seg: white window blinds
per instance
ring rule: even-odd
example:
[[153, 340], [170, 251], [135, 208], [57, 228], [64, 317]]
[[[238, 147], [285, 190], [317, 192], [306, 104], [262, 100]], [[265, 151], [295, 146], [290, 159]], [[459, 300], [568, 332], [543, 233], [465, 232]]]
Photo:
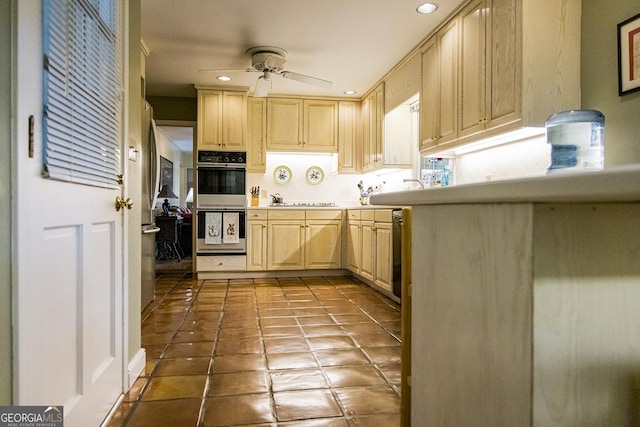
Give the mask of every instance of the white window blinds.
[[122, 107], [122, 88], [123, 84], [121, 2], [117, 0], [43, 0], [44, 95], [43, 143], [43, 176], [54, 179], [118, 189], [118, 175], [121, 169]]

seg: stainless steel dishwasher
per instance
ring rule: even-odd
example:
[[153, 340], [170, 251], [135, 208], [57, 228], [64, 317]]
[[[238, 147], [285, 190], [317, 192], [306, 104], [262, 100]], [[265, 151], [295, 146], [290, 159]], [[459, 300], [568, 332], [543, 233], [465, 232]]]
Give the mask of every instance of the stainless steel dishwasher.
[[401, 299], [401, 283], [402, 275], [401, 271], [402, 255], [402, 232], [403, 218], [401, 209], [394, 209], [392, 212], [392, 228], [393, 250], [393, 286], [392, 291], [394, 296]]

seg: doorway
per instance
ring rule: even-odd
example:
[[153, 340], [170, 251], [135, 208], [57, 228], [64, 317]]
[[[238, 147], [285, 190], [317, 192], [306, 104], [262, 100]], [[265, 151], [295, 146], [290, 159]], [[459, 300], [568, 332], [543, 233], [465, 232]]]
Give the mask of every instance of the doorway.
[[[166, 233], [160, 232], [157, 238], [162, 240], [164, 235], [170, 240], [174, 239], [173, 232], [175, 228], [177, 243], [175, 247], [167, 242], [156, 241], [155, 268], [156, 275], [171, 272], [186, 272], [193, 271], [193, 241], [192, 213], [194, 186], [194, 165], [193, 154], [194, 150], [195, 122], [157, 120], [157, 149], [165, 168], [161, 168], [161, 172], [171, 172], [161, 176], [161, 184], [164, 178], [170, 186], [175, 197], [166, 199], [159, 197], [155, 207], [156, 216], [163, 212], [162, 205], [167, 199], [169, 203], [169, 215], [177, 218], [175, 225], [172, 220]], [[156, 225], [162, 228], [165, 221], [157, 220]], [[167, 166], [170, 171], [163, 171]]]

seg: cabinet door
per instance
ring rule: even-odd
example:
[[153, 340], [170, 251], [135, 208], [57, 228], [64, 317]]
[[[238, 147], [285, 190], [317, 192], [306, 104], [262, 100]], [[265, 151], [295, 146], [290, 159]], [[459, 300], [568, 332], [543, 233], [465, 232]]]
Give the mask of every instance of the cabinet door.
[[363, 138], [362, 143], [362, 170], [366, 171], [373, 167], [373, 163], [371, 145], [372, 136], [371, 131], [372, 110], [374, 101], [372, 96], [370, 95], [363, 99], [361, 107], [362, 129]]
[[373, 127], [371, 131], [372, 133], [372, 145], [373, 163], [375, 167], [382, 166], [384, 162], [383, 135], [384, 107], [384, 84], [380, 83], [376, 88], [374, 92], [374, 96], [375, 102], [373, 107], [375, 112], [372, 122]]
[[439, 105], [439, 114], [437, 140], [438, 145], [455, 140], [458, 136], [458, 35], [458, 20], [454, 19], [436, 35], [438, 44], [439, 54], [439, 84], [440, 88]]
[[347, 268], [355, 274], [361, 274], [362, 250], [362, 241], [361, 230], [362, 226], [360, 221], [349, 221], [348, 229], [347, 250]]
[[243, 92], [224, 92], [222, 105], [223, 131], [223, 150], [228, 151], [246, 151], [246, 125], [247, 95]]
[[221, 150], [223, 138], [222, 123], [222, 105], [223, 95], [221, 91], [198, 91], [198, 124], [197, 147], [200, 149], [217, 150]]
[[459, 137], [464, 137], [483, 131], [487, 122], [486, 113], [485, 90], [486, 86], [485, 63], [485, 52], [486, 4], [485, 0], [476, 0], [465, 7], [460, 14], [460, 58], [459, 73], [460, 77], [459, 96], [459, 111], [460, 115], [459, 128]]
[[375, 223], [375, 243], [374, 282], [376, 285], [388, 291], [392, 291], [393, 279], [393, 254], [392, 225], [389, 223]]
[[420, 138], [420, 151], [457, 139], [458, 134], [458, 90], [457, 86], [458, 54], [458, 22], [455, 18], [426, 43], [422, 50], [423, 76], [422, 85], [420, 118], [421, 123]]
[[354, 173], [358, 172], [357, 152], [357, 103], [350, 101], [339, 101], [338, 131], [338, 169], [339, 173]]
[[303, 104], [304, 108], [304, 132], [303, 145], [305, 150], [324, 152], [337, 152], [338, 130], [338, 102], [325, 100], [304, 100]]
[[247, 102], [247, 119], [248, 123], [247, 128], [247, 171], [251, 172], [266, 173], [266, 98], [256, 98], [250, 97]]
[[337, 269], [341, 268], [341, 264], [342, 254], [341, 250], [342, 236], [342, 220], [306, 220], [306, 227], [305, 266], [308, 269]]
[[422, 52], [422, 84], [420, 98], [420, 151], [435, 146], [437, 141], [439, 108], [439, 60], [437, 48], [436, 38], [432, 37], [424, 46]]
[[267, 267], [267, 221], [247, 221], [247, 270], [252, 271], [264, 271]]
[[383, 165], [383, 137], [384, 103], [384, 84], [380, 83], [367, 97], [363, 99], [362, 103], [363, 155], [363, 171], [372, 169]]
[[268, 221], [267, 230], [267, 264], [269, 270], [299, 270], [304, 269], [305, 262], [304, 249], [304, 245], [306, 237], [304, 220], [294, 220], [290, 221]]
[[303, 137], [302, 133], [303, 125], [303, 99], [274, 98], [268, 98], [267, 103], [267, 149], [272, 150], [299, 151], [303, 149]]
[[375, 242], [374, 221], [362, 221], [361, 233], [362, 251], [360, 274], [363, 278], [373, 281], [374, 279], [375, 257]]
[[[512, 0], [491, 0], [491, 6], [488, 10], [487, 21], [487, 36], [486, 59], [488, 80], [487, 78], [486, 116], [488, 120], [487, 128], [493, 128], [519, 120], [522, 115], [521, 103], [522, 89], [522, 81], [521, 48], [518, 43], [521, 36], [521, 30], [516, 2]], [[552, 93], [570, 99], [565, 90], [557, 90]], [[567, 28], [561, 27], [561, 32], [567, 31], [568, 35], [571, 31]], [[554, 49], [563, 49], [559, 42], [550, 52]], [[563, 73], [562, 80], [567, 79], [567, 74]], [[548, 28], [549, 33], [553, 34], [552, 29]], [[567, 12], [566, 16], [570, 17], [571, 13]], [[555, 107], [553, 111], [561, 111]], [[559, 38], [565, 37], [558, 34]], [[551, 108], [544, 111], [552, 111]]]

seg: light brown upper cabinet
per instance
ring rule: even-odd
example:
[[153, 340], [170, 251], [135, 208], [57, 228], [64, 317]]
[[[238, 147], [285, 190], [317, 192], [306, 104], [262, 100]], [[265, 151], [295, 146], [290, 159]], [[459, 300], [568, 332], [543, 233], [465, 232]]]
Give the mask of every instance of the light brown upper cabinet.
[[377, 87], [366, 96], [362, 101], [362, 127], [363, 131], [362, 160], [362, 172], [375, 169], [383, 165], [383, 143], [384, 101], [384, 83], [380, 83]]
[[437, 33], [422, 45], [423, 77], [421, 97], [421, 134], [420, 151], [424, 154], [437, 152], [527, 126], [543, 127], [547, 117], [553, 113], [580, 107], [580, 32], [581, 0], [472, 0]]
[[246, 92], [236, 91], [204, 90], [198, 90], [197, 148], [205, 150], [228, 151], [246, 151], [246, 124], [247, 96]]
[[266, 169], [266, 98], [259, 98], [249, 97], [247, 101], [247, 172], [265, 173]]
[[359, 173], [358, 151], [358, 115], [359, 111], [358, 107], [359, 103], [354, 101], [339, 101], [339, 115], [338, 138], [338, 173]]
[[281, 98], [267, 98], [267, 150], [272, 151], [283, 151], [292, 152], [296, 151], [325, 152], [333, 153], [338, 151], [338, 101], [328, 100]]
[[420, 118], [421, 116], [420, 151], [455, 140], [458, 133], [457, 119], [458, 67], [458, 20], [454, 19], [437, 32], [422, 48], [423, 73], [422, 92], [420, 97], [421, 107]]

